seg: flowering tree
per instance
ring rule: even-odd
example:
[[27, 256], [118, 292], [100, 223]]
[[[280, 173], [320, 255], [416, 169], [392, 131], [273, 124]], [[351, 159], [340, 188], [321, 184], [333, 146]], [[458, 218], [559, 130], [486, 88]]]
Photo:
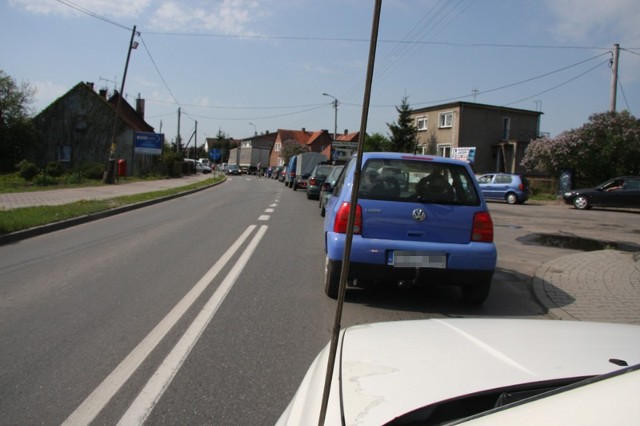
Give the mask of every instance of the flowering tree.
[[582, 185], [594, 185], [615, 176], [624, 175], [640, 175], [640, 121], [635, 118], [627, 111], [621, 112], [610, 112], [595, 114], [590, 117], [588, 122], [579, 128], [566, 131], [554, 138], [542, 138], [531, 142], [525, 153], [522, 164], [527, 170], [551, 174], [557, 176], [561, 168], [570, 167], [574, 169], [576, 180]]

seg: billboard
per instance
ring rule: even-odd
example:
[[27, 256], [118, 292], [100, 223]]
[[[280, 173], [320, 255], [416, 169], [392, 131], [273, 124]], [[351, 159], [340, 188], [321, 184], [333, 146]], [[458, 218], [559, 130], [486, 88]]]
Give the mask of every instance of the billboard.
[[454, 148], [451, 154], [451, 158], [459, 160], [464, 161], [470, 164], [474, 164], [476, 151], [476, 147], [457, 147], [459, 148]]
[[134, 153], [136, 154], [140, 154], [161, 155], [164, 141], [164, 134], [155, 133], [149, 132], [135, 132]]

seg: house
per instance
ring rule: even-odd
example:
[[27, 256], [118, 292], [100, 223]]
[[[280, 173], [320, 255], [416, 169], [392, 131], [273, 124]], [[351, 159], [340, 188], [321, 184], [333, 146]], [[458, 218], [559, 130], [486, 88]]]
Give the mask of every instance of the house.
[[541, 112], [465, 102], [455, 102], [412, 110], [411, 117], [418, 131], [417, 153], [421, 153], [451, 157], [456, 148], [475, 148], [475, 159], [472, 165], [476, 173], [498, 172], [515, 173], [525, 172], [521, 162], [529, 142], [538, 137]]
[[[51, 104], [34, 118], [34, 124], [42, 136], [42, 147], [41, 158], [35, 159], [37, 163], [47, 164], [56, 161], [62, 163], [68, 170], [84, 164], [101, 163], [107, 164], [110, 157], [111, 145], [115, 142], [115, 158], [126, 161], [126, 175], [132, 175], [134, 152], [134, 138], [136, 132], [154, 132], [154, 128], [144, 121], [144, 99], [137, 99], [135, 109], [123, 98], [118, 110], [117, 103], [120, 95], [117, 91], [108, 100], [106, 89], [95, 93], [93, 83], [81, 82]], [[118, 111], [118, 117], [115, 121], [116, 110]], [[145, 158], [137, 158], [140, 163]], [[113, 137], [115, 127], [115, 140]]]
[[274, 145], [277, 133], [273, 133], [265, 132], [265, 133], [242, 139], [236, 148], [230, 149], [229, 163], [238, 165], [243, 170], [253, 173], [259, 164], [263, 167], [268, 167], [270, 154]]
[[[299, 146], [301, 151], [324, 153], [329, 151], [331, 146], [332, 138], [327, 130], [322, 130], [309, 132], [304, 127], [300, 130], [294, 130], [278, 129], [271, 153], [269, 159], [269, 166], [283, 166], [292, 152], [289, 146]], [[330, 156], [326, 154], [327, 158]]]

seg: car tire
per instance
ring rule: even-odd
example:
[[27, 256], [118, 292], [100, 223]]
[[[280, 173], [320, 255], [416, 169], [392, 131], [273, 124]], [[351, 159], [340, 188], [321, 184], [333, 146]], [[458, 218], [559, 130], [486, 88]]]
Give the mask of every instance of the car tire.
[[325, 267], [325, 292], [327, 296], [333, 299], [337, 299], [339, 290], [340, 276], [340, 262], [330, 260], [328, 256], [326, 256]]
[[573, 204], [576, 209], [578, 209], [582, 210], [591, 208], [589, 201], [589, 199], [585, 196], [580, 195], [576, 197], [575, 197], [573, 201]]
[[491, 279], [488, 280], [471, 284], [466, 284], [461, 287], [462, 300], [466, 303], [474, 305], [479, 305], [485, 302], [489, 294], [491, 286]]
[[517, 195], [514, 193], [511, 192], [506, 194], [505, 199], [508, 204], [516, 204], [518, 201]]

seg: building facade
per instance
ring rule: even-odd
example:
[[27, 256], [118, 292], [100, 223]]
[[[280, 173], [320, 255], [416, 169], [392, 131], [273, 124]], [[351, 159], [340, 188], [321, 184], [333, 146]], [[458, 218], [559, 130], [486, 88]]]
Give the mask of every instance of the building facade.
[[120, 96], [117, 92], [108, 99], [106, 91], [94, 92], [93, 83], [81, 82], [47, 107], [34, 118], [34, 124], [42, 138], [41, 143], [42, 149], [40, 153], [41, 158], [35, 159], [37, 163], [60, 162], [65, 168], [70, 169], [84, 164], [99, 163], [107, 163], [110, 156], [111, 144], [115, 141], [115, 158], [125, 160], [127, 167], [127, 176], [132, 173], [134, 157], [134, 138], [136, 132], [153, 132], [154, 128], [144, 121], [144, 100], [138, 98], [135, 109], [123, 98], [118, 109], [117, 103]]
[[476, 173], [500, 172], [513, 173], [524, 173], [521, 163], [524, 153], [530, 141], [538, 138], [541, 112], [465, 102], [455, 102], [412, 110], [411, 116], [418, 131], [418, 139], [417, 152], [419, 153], [451, 157], [456, 148], [475, 148], [475, 157], [472, 167]]

